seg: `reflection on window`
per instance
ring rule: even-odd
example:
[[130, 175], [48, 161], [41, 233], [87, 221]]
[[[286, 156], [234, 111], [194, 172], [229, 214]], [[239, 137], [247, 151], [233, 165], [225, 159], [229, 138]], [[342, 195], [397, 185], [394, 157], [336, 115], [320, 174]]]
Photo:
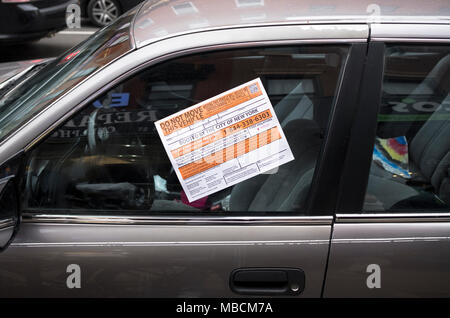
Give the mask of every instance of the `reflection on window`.
[[264, 0], [235, 0], [237, 8], [238, 7], [249, 7], [260, 6], [264, 6]]
[[[68, 121], [29, 154], [24, 185], [24, 206], [28, 209], [44, 209], [49, 213], [63, 209], [65, 213], [119, 213], [197, 212], [304, 212], [315, 167], [323, 141], [347, 48], [334, 46], [312, 47], [280, 47], [222, 51], [189, 56], [172, 60], [146, 70], [130, 78], [87, 104], [85, 108]], [[267, 92], [295, 159], [266, 174], [262, 174], [193, 202], [188, 201], [168, 158], [153, 122], [256, 78], [260, 78]]]
[[376, 137], [364, 209], [366, 211], [414, 211], [423, 212], [439, 210], [448, 210], [450, 205], [450, 50], [445, 47], [425, 47], [391, 46], [386, 51], [383, 89]]
[[211, 25], [207, 19], [199, 18], [196, 17], [193, 22], [189, 23], [189, 28], [194, 29], [201, 28], [205, 28]]
[[262, 20], [266, 18], [266, 14], [264, 13], [253, 13], [249, 14], [241, 14], [240, 17], [242, 21]]
[[198, 10], [194, 5], [192, 2], [185, 2], [183, 3], [177, 4], [172, 6], [172, 8], [176, 15], [183, 15], [197, 13], [198, 11]]

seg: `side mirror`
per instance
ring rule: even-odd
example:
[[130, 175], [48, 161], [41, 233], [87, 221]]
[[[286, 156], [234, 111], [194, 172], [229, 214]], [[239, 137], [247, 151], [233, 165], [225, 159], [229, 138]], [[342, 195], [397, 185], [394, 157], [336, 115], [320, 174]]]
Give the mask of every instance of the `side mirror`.
[[0, 251], [5, 250], [11, 241], [17, 231], [20, 221], [18, 205], [18, 197], [17, 192], [14, 181], [14, 176], [10, 176], [0, 180]]

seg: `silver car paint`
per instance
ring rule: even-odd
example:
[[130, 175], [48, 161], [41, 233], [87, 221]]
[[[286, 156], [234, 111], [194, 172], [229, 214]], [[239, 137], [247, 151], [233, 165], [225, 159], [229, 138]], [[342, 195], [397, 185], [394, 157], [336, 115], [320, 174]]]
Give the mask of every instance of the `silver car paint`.
[[[242, 267], [291, 267], [304, 269], [306, 277], [306, 286], [302, 297], [319, 297], [321, 292], [331, 225], [301, 226], [246, 226], [220, 225], [210, 226], [130, 225], [95, 225], [23, 223], [13, 244], [0, 256], [0, 297], [188, 297], [230, 297], [237, 296], [230, 291], [228, 279], [232, 270]], [[81, 267], [81, 289], [70, 289], [66, 287], [67, 267], [72, 263]]]
[[[333, 227], [329, 260], [323, 297], [450, 297], [450, 213], [413, 213], [369, 214], [348, 214], [336, 215], [336, 222]], [[371, 41], [417, 43], [449, 43], [450, 27], [446, 25], [375, 24], [371, 26]], [[369, 288], [366, 281], [371, 273], [366, 270], [369, 264], [375, 264], [380, 266], [381, 288]]]
[[[348, 215], [344, 217], [338, 217], [333, 229], [332, 242], [324, 292], [324, 297], [450, 297], [450, 227], [450, 220], [447, 214], [430, 216], [426, 214], [418, 216], [405, 214], [396, 216], [374, 215]], [[371, 272], [367, 272], [367, 267], [372, 263], [380, 266], [380, 276], [381, 288], [369, 288], [366, 282]]]

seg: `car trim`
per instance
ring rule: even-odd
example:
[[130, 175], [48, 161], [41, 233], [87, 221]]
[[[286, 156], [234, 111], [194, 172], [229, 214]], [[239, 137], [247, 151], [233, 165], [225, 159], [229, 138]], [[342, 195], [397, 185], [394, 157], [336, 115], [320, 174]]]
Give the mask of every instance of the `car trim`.
[[16, 223], [15, 219], [12, 217], [8, 218], [5, 219], [1, 220], [0, 221], [0, 231], [9, 228], [14, 227]]
[[429, 25], [407, 24], [372, 24], [370, 28], [371, 29], [370, 40], [373, 41], [408, 41], [435, 42], [450, 41], [450, 25]]
[[91, 247], [110, 247], [114, 246], [119, 247], [148, 247], [155, 246], [159, 247], [176, 246], [181, 244], [185, 247], [190, 246], [252, 246], [256, 244], [273, 245], [275, 244], [280, 245], [280, 244], [284, 245], [293, 244], [300, 245], [307, 244], [316, 245], [320, 244], [325, 245], [329, 245], [329, 240], [323, 239], [305, 239], [301, 240], [257, 240], [246, 241], [242, 240], [224, 241], [183, 241], [182, 243], [175, 241], [137, 241], [132, 242], [126, 241], [105, 241], [77, 242], [12, 242], [10, 247]]
[[[349, 49], [347, 58], [344, 65], [336, 90], [336, 96], [329, 117], [329, 122], [324, 135], [324, 142], [322, 147], [320, 156], [315, 169], [312, 183], [309, 192], [309, 198], [306, 211], [310, 214], [319, 215], [327, 215], [330, 211], [334, 211], [336, 205], [339, 200], [335, 190], [339, 187], [339, 183], [342, 168], [345, 163], [346, 150], [348, 145], [346, 142], [351, 134], [351, 128], [353, 121], [354, 114], [358, 108], [358, 94], [367, 48], [367, 43], [353, 43]], [[325, 196], [328, 200], [322, 200]]]
[[422, 43], [449, 43], [450, 39], [448, 38], [432, 38], [428, 39], [424, 38], [396, 38], [392, 37], [394, 38], [371, 38], [372, 43], [373, 42], [412, 42], [417, 43], [415, 42]]
[[143, 4], [144, 6], [145, 1], [140, 4], [139, 4], [134, 8], [129, 10], [129, 11], [136, 10], [136, 12], [133, 17], [130, 24], [129, 30], [130, 42], [132, 43], [133, 49], [133, 50], [137, 48], [137, 46], [134, 34], [135, 22], [137, 18], [140, 11], [141, 11]]
[[0, 82], [0, 90], [2, 89], [9, 84], [20, 78], [27, 73], [36, 66], [34, 64], [27, 67], [23, 70], [9, 78], [2, 82]]
[[[368, 26], [365, 21], [355, 21], [337, 22], [330, 20], [326, 20], [313, 23], [309, 21], [277, 22], [246, 24], [240, 24], [232, 26], [225, 26], [211, 27], [179, 32], [172, 33], [162, 37], [151, 38], [140, 41], [134, 34], [135, 43], [137, 49], [166, 40], [188, 35], [218, 31], [243, 30], [248, 29], [248, 30], [265, 28], [280, 27], [304, 27], [308, 26], [315, 27], [325, 26], [342, 27], [348, 27], [349, 25], [353, 26], [353, 31], [358, 31], [363, 32], [364, 28]], [[360, 39], [359, 35], [355, 34], [355, 37], [347, 36], [346, 39], [351, 40]], [[363, 40], [367, 42], [367, 39]]]
[[335, 191], [338, 192], [339, 200], [335, 210], [336, 213], [345, 213], [352, 212], [357, 213], [362, 210], [363, 203], [367, 184], [368, 172], [372, 158], [373, 148], [373, 144], [375, 140], [375, 127], [378, 113], [379, 103], [381, 96], [382, 73], [384, 62], [385, 43], [379, 42], [369, 42], [367, 49], [366, 59], [359, 88], [359, 97], [358, 102], [360, 106], [353, 115], [351, 132], [348, 138], [347, 153], [341, 174], [341, 181]]
[[[345, 16], [309, 16], [287, 17], [284, 20], [264, 21], [253, 23], [242, 23], [231, 26], [225, 25], [218, 25], [190, 30], [185, 30], [167, 34], [165, 36], [141, 39], [137, 36], [136, 47], [140, 48], [159, 41], [185, 35], [218, 30], [223, 30], [260, 27], [275, 26], [306, 25], [329, 25], [352, 24], [373, 26], [376, 25], [388, 26], [389, 29], [393, 25], [406, 30], [411, 26], [435, 26], [439, 27], [441, 26], [448, 27], [450, 23], [450, 17], [446, 16], [384, 16], [356, 15], [347, 15]], [[144, 7], [143, 5], [136, 14], [136, 20], [143, 17], [141, 11]], [[133, 25], [132, 33], [135, 33], [135, 26]], [[150, 16], [151, 14], [146, 13]]]
[[22, 223], [52, 223], [75, 224], [88, 224], [133, 225], [231, 225], [258, 225], [262, 226], [273, 225], [283, 225], [287, 226], [300, 225], [331, 225], [333, 221], [333, 216], [274, 216], [215, 216], [157, 216], [115, 216], [93, 215], [55, 215], [35, 213], [22, 213]]
[[336, 214], [335, 223], [406, 223], [429, 222], [450, 222], [450, 213], [366, 213], [364, 214]]

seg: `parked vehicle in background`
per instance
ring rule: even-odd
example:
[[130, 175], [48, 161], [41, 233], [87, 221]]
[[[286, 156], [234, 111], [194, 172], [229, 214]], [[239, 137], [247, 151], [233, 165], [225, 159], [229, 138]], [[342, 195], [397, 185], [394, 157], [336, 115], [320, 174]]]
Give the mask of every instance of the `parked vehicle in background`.
[[97, 26], [102, 27], [110, 23], [119, 17], [123, 13], [127, 11], [144, 0], [81, 0], [81, 5], [82, 11], [84, 16], [89, 18], [90, 21]]
[[66, 13], [67, 7], [71, 4], [79, 4], [79, 0], [41, 0], [37, 1], [29, 0], [0, 0], [0, 43], [17, 43], [37, 40], [44, 37], [60, 31], [66, 27]]

